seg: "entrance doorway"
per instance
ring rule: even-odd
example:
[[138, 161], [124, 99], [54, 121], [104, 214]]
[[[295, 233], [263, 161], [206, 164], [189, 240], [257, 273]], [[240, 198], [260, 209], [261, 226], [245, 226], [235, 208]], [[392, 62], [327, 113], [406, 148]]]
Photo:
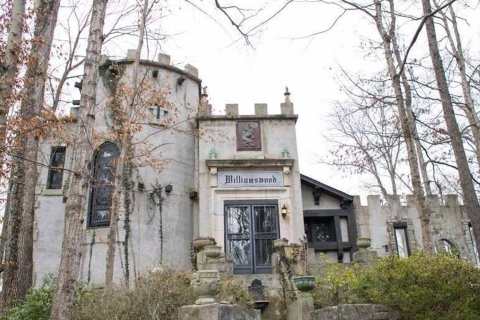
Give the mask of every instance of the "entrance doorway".
[[225, 201], [225, 242], [226, 254], [232, 259], [234, 266], [234, 273], [239, 274], [264, 273], [272, 273], [272, 263], [271, 258], [273, 251], [273, 241], [279, 238], [278, 201], [266, 200], [264, 201], [256, 200], [254, 201]]

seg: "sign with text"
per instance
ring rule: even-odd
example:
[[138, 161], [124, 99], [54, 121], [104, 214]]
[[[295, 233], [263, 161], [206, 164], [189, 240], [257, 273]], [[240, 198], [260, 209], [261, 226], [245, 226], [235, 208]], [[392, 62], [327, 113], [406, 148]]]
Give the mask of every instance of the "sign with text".
[[221, 187], [280, 187], [284, 185], [283, 178], [283, 173], [280, 171], [219, 171], [217, 175], [218, 175], [218, 186]]

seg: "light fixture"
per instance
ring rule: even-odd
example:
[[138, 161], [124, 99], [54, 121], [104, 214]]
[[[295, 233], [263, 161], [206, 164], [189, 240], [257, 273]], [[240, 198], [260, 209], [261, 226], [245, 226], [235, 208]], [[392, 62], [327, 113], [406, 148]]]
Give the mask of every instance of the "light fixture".
[[287, 218], [286, 217], [288, 214], [288, 210], [286, 204], [283, 204], [282, 208], [281, 209], [281, 214], [283, 218]]

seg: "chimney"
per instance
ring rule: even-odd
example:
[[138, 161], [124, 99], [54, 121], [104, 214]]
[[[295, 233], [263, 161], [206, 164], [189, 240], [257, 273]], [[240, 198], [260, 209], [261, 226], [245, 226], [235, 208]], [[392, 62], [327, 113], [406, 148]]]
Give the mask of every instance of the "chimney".
[[286, 100], [282, 103], [281, 104], [281, 114], [284, 115], [293, 115], [294, 113], [294, 108], [293, 104], [290, 99], [290, 93], [288, 87], [286, 87], [284, 95], [285, 99]]
[[233, 117], [238, 116], [238, 104], [226, 104], [225, 109], [226, 116]]
[[268, 105], [264, 103], [257, 103], [253, 106], [255, 106], [255, 115], [259, 116], [263, 116], [268, 115]]

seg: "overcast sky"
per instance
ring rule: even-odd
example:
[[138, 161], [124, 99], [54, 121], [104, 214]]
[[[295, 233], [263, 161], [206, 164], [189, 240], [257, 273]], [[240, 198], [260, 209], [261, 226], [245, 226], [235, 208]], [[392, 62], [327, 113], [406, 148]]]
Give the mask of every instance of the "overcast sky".
[[[378, 39], [373, 25], [360, 13], [346, 13], [329, 32], [304, 40], [293, 40], [298, 37], [328, 28], [340, 13], [337, 7], [306, 2], [292, 6], [263, 28], [261, 33], [252, 38], [254, 48], [248, 47], [222, 15], [210, 5], [213, 1], [205, 0], [195, 2], [211, 15], [212, 19], [191, 6], [181, 4], [170, 6], [170, 10], [163, 13], [167, 16], [160, 20], [158, 29], [170, 35], [162, 44], [162, 51], [171, 55], [174, 63], [180, 66], [189, 63], [198, 67], [203, 84], [208, 86], [209, 96], [215, 110], [222, 111], [226, 103], [239, 103], [241, 113], [252, 114], [254, 103], [268, 103], [270, 113], [278, 113], [285, 86], [290, 88], [298, 117], [297, 134], [301, 172], [351, 194], [365, 194], [363, 178], [354, 176], [346, 176], [336, 169], [320, 164], [319, 160], [327, 155], [328, 143], [324, 137], [331, 127], [327, 120], [327, 114], [332, 111], [335, 100], [342, 100], [336, 79], [340, 66], [352, 73], [357, 72], [367, 73], [384, 67], [383, 60], [366, 55], [366, 51], [361, 48], [369, 38]], [[468, 15], [470, 25], [463, 25], [466, 44], [479, 49], [479, 8]], [[109, 48], [107, 53], [120, 55], [127, 50], [128, 41], [122, 41]], [[420, 38], [413, 53], [425, 51], [425, 42]], [[266, 1], [268, 8], [277, 8], [284, 1], [278, 0]], [[418, 21], [401, 25], [413, 34]], [[253, 8], [259, 1], [244, 0], [236, 2]], [[416, 8], [401, 0], [400, 5], [406, 5], [412, 14], [420, 15]], [[411, 35], [407, 35], [405, 42], [411, 41]], [[135, 47], [135, 41], [131, 41], [130, 49]], [[263, 16], [267, 16], [272, 11], [266, 11]], [[263, 18], [258, 17], [253, 24]]]

